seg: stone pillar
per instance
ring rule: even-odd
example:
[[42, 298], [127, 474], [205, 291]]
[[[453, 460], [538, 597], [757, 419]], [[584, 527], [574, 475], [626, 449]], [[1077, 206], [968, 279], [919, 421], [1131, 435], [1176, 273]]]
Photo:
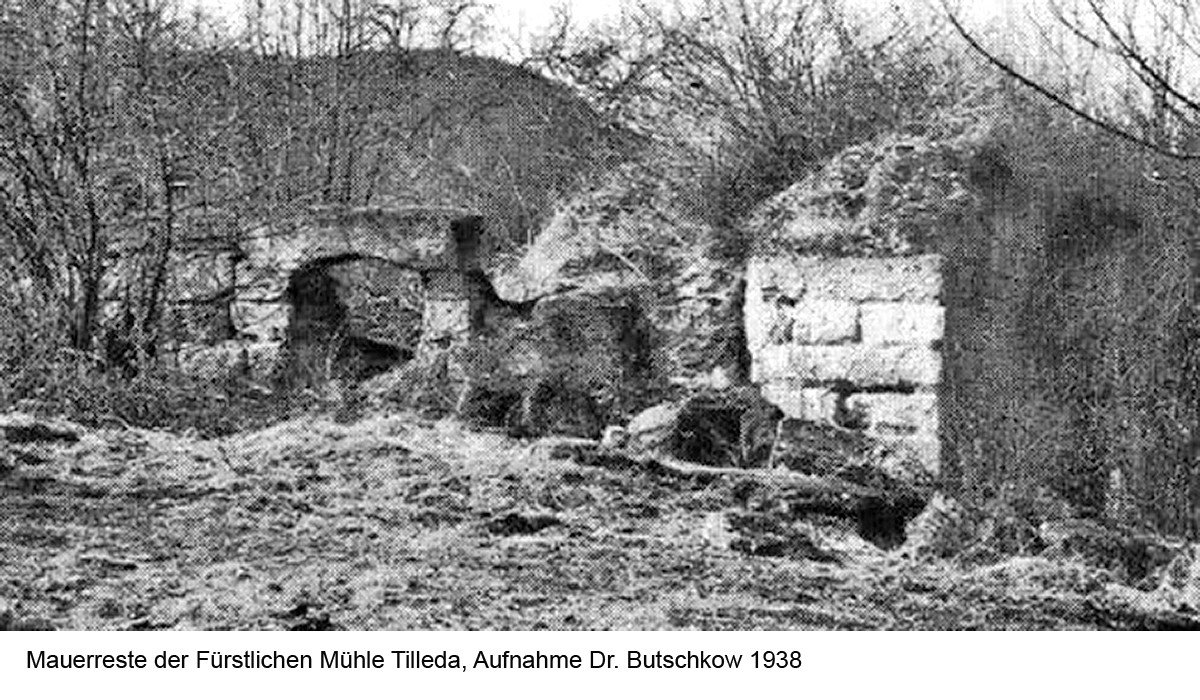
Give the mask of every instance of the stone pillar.
[[474, 304], [471, 298], [472, 287], [461, 269], [437, 269], [422, 273], [424, 288], [424, 304], [421, 335], [417, 356], [426, 356], [430, 353], [466, 344], [472, 335], [472, 311]]
[[445, 243], [440, 255], [431, 257], [422, 268], [421, 275], [424, 288], [424, 305], [421, 337], [417, 353], [418, 358], [427, 358], [436, 352], [466, 345], [478, 329], [483, 292], [474, 278], [480, 274], [478, 255], [482, 225], [479, 217], [467, 216], [445, 222], [448, 229], [439, 233]]
[[942, 371], [941, 343], [945, 330], [940, 255], [876, 258], [830, 258], [782, 255], [752, 260], [748, 265], [745, 310], [745, 330], [752, 361], [751, 380], [761, 385], [765, 398], [780, 408], [788, 419], [833, 424], [865, 434], [889, 456], [881, 465], [888, 470], [910, 471], [914, 465], [927, 476], [936, 476], [940, 465], [938, 390]]

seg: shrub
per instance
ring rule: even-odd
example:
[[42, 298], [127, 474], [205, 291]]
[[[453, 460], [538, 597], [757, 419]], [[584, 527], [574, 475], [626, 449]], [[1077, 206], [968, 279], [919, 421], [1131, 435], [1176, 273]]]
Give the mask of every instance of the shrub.
[[317, 398], [307, 395], [279, 396], [258, 385], [239, 379], [197, 379], [145, 357], [137, 369], [108, 367], [95, 356], [56, 346], [59, 336], [52, 334], [42, 336], [14, 333], [1, 351], [4, 373], [0, 380], [0, 410], [20, 409], [47, 416], [61, 416], [92, 427], [133, 427], [195, 432], [202, 437], [213, 437], [260, 427], [318, 406]]
[[622, 120], [662, 147], [657, 153], [679, 165], [679, 184], [688, 186], [696, 213], [715, 225], [732, 223], [761, 200], [797, 180], [843, 148], [895, 130], [923, 130], [936, 120], [940, 110], [963, 101], [972, 87], [954, 56], [939, 49], [939, 30], [918, 30], [901, 17], [882, 22], [858, 19], [836, 2], [817, 0], [783, 3], [764, 0], [705, 0], [673, 14], [643, 6], [618, 23], [575, 34], [563, 23], [533, 56], [548, 73], [577, 87], [603, 112]]

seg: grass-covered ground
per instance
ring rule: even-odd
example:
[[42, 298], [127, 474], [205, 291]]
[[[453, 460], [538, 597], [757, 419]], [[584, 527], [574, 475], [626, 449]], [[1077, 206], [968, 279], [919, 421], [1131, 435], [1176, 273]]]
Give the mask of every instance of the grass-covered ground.
[[553, 457], [548, 445], [467, 430], [458, 424], [394, 415], [345, 425], [311, 417], [213, 441], [138, 430], [88, 431], [75, 443], [25, 445], [15, 470], [0, 478], [0, 606], [11, 623], [66, 629], [347, 629], [852, 628], [1089, 628], [1200, 625], [1194, 612], [1145, 582], [1138, 589], [1114, 574], [1070, 558], [1017, 558], [984, 564], [921, 560], [902, 550], [882, 551], [856, 536], [852, 526], [832, 519], [800, 520], [786, 508], [748, 497], [738, 477], [687, 477], [619, 462], [595, 467]]

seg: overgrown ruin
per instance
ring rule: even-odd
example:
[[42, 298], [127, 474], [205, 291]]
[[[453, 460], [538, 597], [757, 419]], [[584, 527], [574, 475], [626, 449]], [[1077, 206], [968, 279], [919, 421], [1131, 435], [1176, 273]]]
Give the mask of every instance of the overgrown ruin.
[[[675, 220], [660, 242], [646, 234], [664, 219], [621, 210], [625, 188], [657, 187], [636, 181], [566, 207], [523, 261], [525, 280], [491, 279], [479, 259], [485, 223], [467, 211], [436, 208], [329, 210], [255, 230], [232, 252], [212, 253], [191, 268], [227, 271], [201, 284], [184, 275], [177, 307], [187, 309], [196, 299], [226, 299], [228, 337], [217, 344], [182, 346], [180, 361], [192, 372], [235, 371], [303, 386], [338, 375], [353, 382], [406, 367], [379, 387], [403, 403], [424, 387], [440, 394], [438, 409], [522, 435], [564, 434], [592, 438], [659, 402], [676, 402], [676, 456], [722, 466], [777, 466], [817, 474], [836, 462], [864, 465], [895, 482], [968, 494], [975, 503], [1010, 497], [1081, 516], [1131, 517], [1181, 527], [1192, 519], [1187, 468], [1196, 418], [1174, 353], [1183, 341], [1181, 290], [1188, 275], [1185, 230], [1149, 209], [1122, 208], [1081, 191], [1050, 200], [1031, 190], [984, 141], [962, 143], [895, 137], [848, 150], [819, 173], [763, 204], [745, 224], [750, 251], [742, 263], [678, 248], [685, 235], [701, 240], [714, 232]], [[370, 309], [347, 307], [347, 289], [363, 290], [370, 276], [385, 281]], [[761, 399], [747, 400], [747, 386], [761, 391]]]
[[[482, 286], [478, 255], [481, 227], [480, 218], [459, 210], [439, 208], [370, 209], [317, 211], [298, 220], [259, 228], [245, 238], [234, 252], [203, 252], [189, 262], [194, 270], [225, 270], [214, 278], [185, 277], [177, 282], [176, 308], [186, 309], [216, 297], [226, 304], [230, 337], [217, 345], [181, 347], [181, 360], [192, 373], [243, 372], [265, 379], [283, 372], [299, 373], [301, 382], [321, 374], [317, 365], [346, 360], [337, 354], [348, 346], [357, 352], [361, 378], [408, 359], [466, 345], [481, 323], [486, 291]], [[360, 310], [353, 320], [338, 287], [365, 289], [364, 278], [374, 274], [393, 286], [390, 294], [374, 301], [383, 308]], [[415, 294], [420, 300], [420, 309], [396, 309], [395, 299]], [[419, 278], [419, 290], [413, 290], [399, 270]], [[356, 319], [360, 328], [357, 333], [347, 331]]]
[[1183, 365], [1188, 335], [1188, 229], [1145, 183], [1131, 182], [1125, 192], [1096, 192], [1075, 185], [1049, 197], [993, 140], [938, 143], [918, 138], [891, 138], [846, 151], [817, 175], [764, 204], [750, 225], [756, 242], [747, 271], [746, 329], [755, 380], [788, 417], [779, 428], [782, 440], [801, 423], [820, 422], [868, 438], [879, 467], [901, 478], [924, 477], [976, 504], [1015, 503], [1035, 521], [1049, 514], [1095, 517], [1186, 533], [1194, 525], [1196, 408]]

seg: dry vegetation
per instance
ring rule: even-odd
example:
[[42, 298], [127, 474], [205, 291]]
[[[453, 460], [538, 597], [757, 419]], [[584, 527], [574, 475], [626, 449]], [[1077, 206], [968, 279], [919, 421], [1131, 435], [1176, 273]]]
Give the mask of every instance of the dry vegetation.
[[523, 442], [405, 415], [347, 424], [309, 418], [227, 438], [205, 441], [137, 430], [92, 432], [73, 445], [38, 448], [51, 460], [30, 466], [0, 483], [2, 508], [0, 595], [9, 624], [77, 629], [634, 629], [661, 628], [748, 629], [1198, 628], [1196, 584], [1171, 580], [1166, 571], [1144, 577], [1101, 567], [1068, 550], [1000, 561], [975, 554], [943, 561], [919, 549], [879, 550], [838, 519], [810, 522], [789, 513], [789, 497], [746, 478], [685, 475], [620, 459], [575, 461], [571, 442]]

